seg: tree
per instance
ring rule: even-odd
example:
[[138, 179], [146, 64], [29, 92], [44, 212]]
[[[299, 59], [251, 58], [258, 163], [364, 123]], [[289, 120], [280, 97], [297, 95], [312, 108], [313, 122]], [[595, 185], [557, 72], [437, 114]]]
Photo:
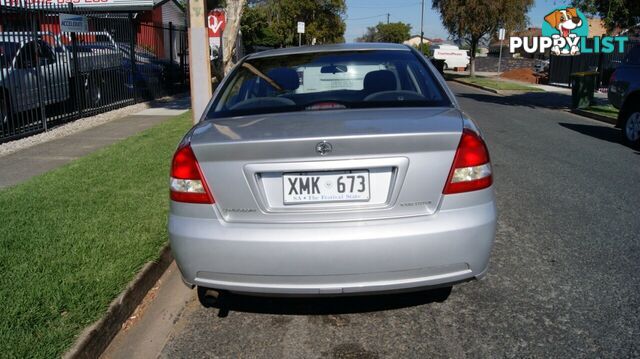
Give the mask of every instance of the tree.
[[640, 1], [636, 0], [573, 0], [571, 4], [586, 13], [593, 15], [598, 15], [601, 17], [609, 31], [613, 30], [617, 27], [622, 29], [631, 27], [640, 23]]
[[280, 45], [280, 39], [270, 26], [269, 15], [265, 6], [246, 6], [245, 7], [241, 21], [241, 30], [243, 38], [243, 43], [249, 52], [255, 52], [257, 47], [276, 47]]
[[430, 44], [426, 43], [423, 43], [422, 50], [420, 44], [418, 44], [414, 46], [413, 47], [420, 52], [425, 56], [429, 57], [430, 55]]
[[366, 33], [361, 37], [355, 40], [359, 42], [378, 42], [401, 43], [410, 37], [411, 25], [400, 22], [385, 24], [381, 22], [374, 27], [368, 27]]
[[240, 21], [246, 0], [227, 0], [225, 8], [226, 23], [222, 41], [223, 45], [223, 55], [222, 57], [224, 74], [228, 74], [234, 64], [233, 61], [233, 55], [235, 50], [235, 46], [240, 28]]
[[501, 25], [508, 31], [521, 30], [528, 24], [527, 12], [533, 4], [533, 0], [505, 0], [497, 1], [475, 0], [432, 0], [432, 7], [439, 12], [444, 26], [455, 39], [468, 43], [470, 50], [470, 70], [471, 76], [475, 76], [475, 61], [478, 43], [492, 36]]
[[346, 27], [343, 18], [346, 11], [346, 5], [344, 0], [252, 0], [246, 8], [246, 16], [242, 18], [243, 38], [250, 49], [256, 46], [283, 47], [297, 45], [298, 41], [297, 29], [296, 25], [299, 20], [305, 22], [305, 33], [302, 37], [302, 42], [309, 45], [314, 43], [331, 43], [344, 42], [344, 34]]

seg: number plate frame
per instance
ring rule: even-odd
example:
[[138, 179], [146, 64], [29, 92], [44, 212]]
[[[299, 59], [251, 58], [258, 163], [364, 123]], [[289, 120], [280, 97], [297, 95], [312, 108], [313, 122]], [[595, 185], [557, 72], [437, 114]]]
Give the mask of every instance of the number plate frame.
[[[371, 193], [370, 174], [369, 170], [347, 170], [343, 171], [328, 171], [306, 172], [295, 172], [283, 173], [282, 179], [283, 197], [283, 204], [288, 205], [299, 205], [325, 203], [338, 203], [361, 202], [367, 202], [371, 200]], [[364, 196], [356, 198], [350, 198], [346, 197], [347, 193], [341, 194], [337, 194], [337, 188], [329, 193], [324, 194], [336, 196], [345, 195], [341, 198], [318, 199], [311, 197], [308, 199], [293, 199], [289, 193], [291, 186], [289, 180], [291, 178], [303, 179], [308, 177], [311, 184], [311, 177], [320, 177], [319, 182], [320, 191], [327, 186], [326, 181], [330, 180], [333, 186], [337, 186], [337, 181], [340, 176], [347, 176], [351, 175], [358, 176], [364, 174], [366, 190], [360, 193]], [[350, 180], [346, 180], [346, 185], [350, 188]], [[354, 191], [357, 184], [357, 177], [354, 184]], [[313, 194], [307, 194], [299, 196], [313, 196]], [[324, 195], [321, 193], [315, 196]], [[353, 195], [353, 192], [348, 193]]]

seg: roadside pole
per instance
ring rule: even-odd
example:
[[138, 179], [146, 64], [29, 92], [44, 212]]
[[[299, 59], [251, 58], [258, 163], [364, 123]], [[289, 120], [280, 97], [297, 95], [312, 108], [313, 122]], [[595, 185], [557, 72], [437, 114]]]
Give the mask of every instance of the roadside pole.
[[499, 59], [498, 66], [498, 74], [502, 73], [501, 72], [501, 63], [502, 53], [503, 41], [505, 38], [505, 34], [506, 32], [504, 28], [501, 28], [500, 27], [498, 36], [500, 41]]
[[188, 2], [189, 6], [189, 28], [188, 32], [189, 50], [190, 82], [192, 115], [193, 123], [197, 123], [200, 119], [212, 95], [212, 90], [210, 64], [210, 55], [208, 37], [207, 14], [206, 7], [203, 0], [193, 0]]
[[304, 32], [305, 34], [305, 22], [298, 22], [297, 25], [297, 32], [299, 36], [299, 42], [298, 46], [300, 47], [301, 45], [301, 37]]
[[424, 40], [423, 22], [424, 24], [424, 0], [422, 0], [421, 3], [421, 14], [420, 33], [420, 51], [424, 56], [423, 38]]

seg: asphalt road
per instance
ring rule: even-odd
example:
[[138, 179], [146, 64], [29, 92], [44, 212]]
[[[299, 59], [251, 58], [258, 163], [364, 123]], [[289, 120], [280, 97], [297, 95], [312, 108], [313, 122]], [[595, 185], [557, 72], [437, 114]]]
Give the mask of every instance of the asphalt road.
[[542, 95], [501, 97], [456, 84], [451, 84], [465, 111], [479, 123], [490, 147], [494, 168], [499, 211], [499, 227], [487, 279], [456, 286], [446, 303], [435, 303], [428, 292], [388, 296], [374, 296], [343, 299], [271, 299], [234, 296], [224, 298], [220, 308], [203, 309], [192, 299], [177, 319], [161, 352], [162, 357], [367, 358], [400, 357], [640, 357], [640, 153], [619, 143], [619, 132], [610, 126], [554, 109], [558, 99], [550, 100]]

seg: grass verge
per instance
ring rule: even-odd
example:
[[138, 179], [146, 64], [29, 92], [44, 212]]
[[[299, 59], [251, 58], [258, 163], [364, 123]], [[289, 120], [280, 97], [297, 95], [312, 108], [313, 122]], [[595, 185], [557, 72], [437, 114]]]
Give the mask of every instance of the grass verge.
[[0, 316], [0, 352], [2, 356], [43, 358], [60, 357], [70, 346], [81, 331], [103, 315], [111, 302], [147, 262], [158, 258], [159, 250], [167, 242], [166, 223], [168, 204], [167, 181], [171, 156], [180, 138], [190, 127], [189, 114], [187, 113], [52, 171], [0, 192], [0, 296], [3, 306]]
[[609, 105], [597, 105], [591, 106], [583, 110], [590, 112], [615, 119], [617, 119], [619, 110], [612, 106], [613, 105], [607, 104]]
[[506, 81], [484, 77], [480, 77], [456, 76], [452, 78], [459, 81], [477, 85], [496, 90], [511, 91], [536, 92], [543, 92], [544, 90], [531, 86], [525, 84], [521, 84], [516, 82]]

